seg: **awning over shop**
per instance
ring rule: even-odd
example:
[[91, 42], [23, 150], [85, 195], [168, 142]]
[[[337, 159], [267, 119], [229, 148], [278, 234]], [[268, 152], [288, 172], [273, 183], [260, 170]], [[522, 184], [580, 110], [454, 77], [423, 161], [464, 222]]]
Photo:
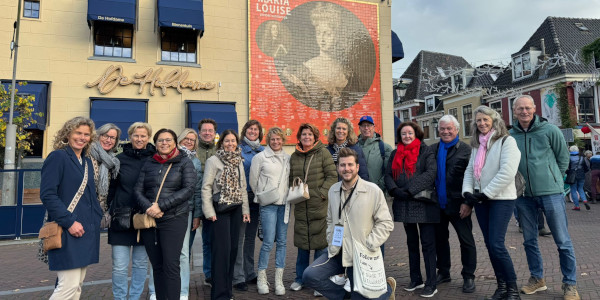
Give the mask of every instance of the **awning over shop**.
[[392, 33], [392, 62], [395, 62], [404, 58], [404, 54], [403, 47], [402, 43], [395, 32], [393, 30]]
[[159, 26], [164, 27], [171, 27], [197, 30], [204, 31], [203, 0], [158, 0], [158, 14]]
[[217, 133], [220, 133], [227, 129], [231, 129], [238, 133], [238, 127], [237, 114], [235, 110], [235, 103], [231, 102], [217, 103], [219, 102], [207, 102], [187, 101], [187, 113], [186, 124], [188, 128], [198, 129], [199, 121], [205, 118], [210, 118], [216, 121], [217, 125]]
[[88, 0], [88, 21], [105, 21], [123, 23], [135, 24], [136, 18], [136, 0]]
[[394, 124], [395, 142], [398, 143], [399, 143], [399, 138], [400, 138], [397, 134], [397, 130], [400, 125], [402, 122], [398, 117], [394, 115]]
[[[30, 96], [30, 95], [34, 97], [33, 108], [33, 114], [40, 112], [44, 115], [41, 116], [35, 115], [34, 114], [33, 119], [38, 122], [25, 127], [25, 129], [34, 129], [45, 130], [47, 117], [47, 103], [48, 85], [39, 83], [29, 83], [25, 85], [19, 85], [17, 82], [16, 91], [16, 95], [20, 96], [24, 98]], [[3, 82], [4, 88], [8, 95], [12, 94], [11, 93], [11, 83]], [[16, 110], [13, 116], [13, 118], [18, 116], [19, 114]], [[9, 118], [9, 114], [7, 112], [3, 117]]]
[[120, 140], [128, 140], [127, 131], [129, 126], [135, 122], [147, 122], [147, 101], [128, 100], [92, 99], [90, 111], [90, 117], [95, 123], [96, 129], [107, 123], [113, 123], [121, 129], [121, 133]]

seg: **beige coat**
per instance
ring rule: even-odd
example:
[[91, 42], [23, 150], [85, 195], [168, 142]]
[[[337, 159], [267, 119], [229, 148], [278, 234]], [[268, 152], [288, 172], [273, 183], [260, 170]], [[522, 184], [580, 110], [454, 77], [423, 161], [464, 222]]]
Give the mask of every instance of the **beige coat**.
[[[344, 225], [344, 231], [342, 245], [343, 250], [342, 263], [343, 267], [348, 267], [353, 266], [353, 240], [356, 240], [370, 250], [374, 251], [382, 245], [388, 238], [394, 228], [394, 224], [384, 195], [378, 185], [359, 178], [349, 203], [342, 212], [341, 219]], [[335, 224], [340, 224], [339, 211], [346, 199], [341, 199], [340, 193], [341, 181], [333, 185], [328, 192], [329, 202], [327, 218], [327, 228], [328, 254], [330, 258], [338, 254], [341, 248], [332, 245], [332, 238]], [[347, 220], [351, 221], [350, 228]]]
[[[249, 178], [249, 184], [255, 195], [261, 192], [270, 190], [277, 187], [279, 182], [279, 187], [278, 191], [279, 197], [276, 202], [272, 203], [274, 205], [284, 205], [288, 193], [289, 187], [288, 181], [289, 181], [290, 166], [289, 165], [290, 155], [284, 152], [280, 155], [276, 155], [271, 148], [267, 146], [264, 150], [253, 157], [251, 164]], [[258, 202], [257, 196], [256, 199], [249, 199]]]
[[[202, 208], [205, 219], [216, 215], [213, 205], [212, 199], [212, 195], [220, 192], [221, 188], [216, 182], [216, 178], [220, 177], [224, 169], [224, 165], [220, 159], [216, 156], [212, 156], [207, 159], [204, 169], [204, 174], [202, 186], [202, 201], [203, 203]], [[245, 173], [244, 171], [243, 162], [240, 162], [239, 168], [241, 191], [242, 189], [242, 212], [244, 215], [249, 213], [248, 197], [246, 187]]]

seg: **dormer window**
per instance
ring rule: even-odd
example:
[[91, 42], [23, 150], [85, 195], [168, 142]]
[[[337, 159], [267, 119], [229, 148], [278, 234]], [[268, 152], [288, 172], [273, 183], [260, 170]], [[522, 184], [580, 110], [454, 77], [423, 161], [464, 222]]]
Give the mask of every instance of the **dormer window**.
[[532, 51], [534, 50], [515, 55], [512, 57], [513, 77], [513, 81], [520, 80], [531, 76], [535, 70], [535, 64], [534, 66], [536, 60], [531, 58], [537, 58], [542, 51]]
[[435, 95], [430, 95], [426, 97], [425, 98], [425, 113], [427, 113], [434, 112], [439, 104], [440, 101], [439, 98], [440, 95], [434, 94]]

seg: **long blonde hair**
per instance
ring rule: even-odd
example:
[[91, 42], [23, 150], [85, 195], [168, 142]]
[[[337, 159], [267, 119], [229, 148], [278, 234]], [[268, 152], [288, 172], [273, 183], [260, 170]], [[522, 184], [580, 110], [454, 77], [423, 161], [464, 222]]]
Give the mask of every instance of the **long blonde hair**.
[[87, 156], [89, 153], [90, 146], [92, 141], [96, 140], [96, 134], [94, 121], [89, 118], [79, 116], [69, 120], [65, 122], [63, 126], [56, 134], [53, 143], [53, 150], [64, 149], [68, 145], [69, 135], [76, 129], [81, 126], [88, 126], [90, 129], [90, 140], [84, 148], [82, 152]]
[[331, 126], [330, 130], [328, 134], [328, 144], [331, 145], [336, 144], [335, 129], [338, 123], [343, 123], [347, 125], [348, 129], [347, 142], [348, 140], [348, 146], [352, 146], [358, 142], [358, 137], [357, 137], [352, 124], [349, 120], [349, 119], [342, 117], [338, 117], [340, 118], [335, 119]]

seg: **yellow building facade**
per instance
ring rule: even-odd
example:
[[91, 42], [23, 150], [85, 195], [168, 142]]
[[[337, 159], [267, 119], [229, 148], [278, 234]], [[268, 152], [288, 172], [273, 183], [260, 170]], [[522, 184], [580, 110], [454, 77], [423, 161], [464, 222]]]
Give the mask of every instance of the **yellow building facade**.
[[460, 127], [459, 134], [461, 141], [469, 144], [471, 139], [470, 126], [473, 121], [473, 111], [481, 105], [481, 98], [483, 94], [483, 91], [479, 91], [464, 95], [458, 94], [453, 94], [441, 97], [444, 107], [444, 114], [453, 115], [458, 120]]
[[[96, 107], [103, 105], [103, 118], [116, 116], [129, 110], [123, 103], [141, 103], [145, 108], [145, 120], [134, 119], [129, 121], [147, 121], [156, 130], [164, 127], [179, 132], [197, 120], [191, 120], [190, 104], [225, 104], [233, 106], [239, 130], [249, 118], [249, 69], [248, 25], [249, 7], [247, 0], [215, 0], [193, 1], [202, 5], [204, 25], [202, 29], [174, 21], [168, 26], [161, 25], [160, 0], [133, 0], [135, 12], [135, 24], [119, 22], [120, 18], [99, 16], [90, 21], [88, 1], [74, 1], [24, 0], [21, 15], [17, 71], [17, 80], [47, 85], [47, 98], [46, 119], [41, 138], [43, 145], [41, 156], [45, 157], [52, 149], [52, 139], [65, 121], [76, 116], [94, 117]], [[378, 4], [379, 44], [379, 63], [381, 103], [382, 127], [378, 129], [388, 143], [394, 144], [391, 42], [391, 8], [388, 1], [370, 0], [365, 2]], [[10, 43], [17, 14], [17, 1], [0, 0], [0, 78], [5, 85], [12, 77], [13, 62], [10, 58]], [[121, 45], [114, 45], [113, 37], [120, 39]], [[121, 141], [127, 138], [126, 132], [121, 135]], [[265, 1], [263, 2], [293, 2], [293, 1]], [[182, 49], [176, 47], [183, 40]]]

